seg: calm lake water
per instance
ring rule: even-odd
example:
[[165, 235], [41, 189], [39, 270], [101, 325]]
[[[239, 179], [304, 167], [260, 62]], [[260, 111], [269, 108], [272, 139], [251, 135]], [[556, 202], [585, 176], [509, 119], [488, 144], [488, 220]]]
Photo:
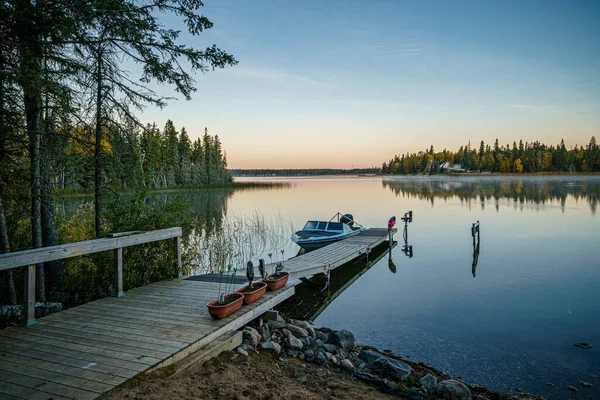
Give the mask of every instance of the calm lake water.
[[[413, 257], [409, 258], [401, 251], [402, 243], [391, 253], [397, 272], [390, 272], [387, 255], [337, 297], [316, 319], [316, 325], [353, 330], [359, 342], [395, 352], [432, 365], [470, 382], [513, 393], [518, 389], [551, 398], [600, 398], [600, 218], [597, 214], [600, 201], [600, 178], [471, 178], [363, 178], [327, 177], [287, 179], [295, 184], [289, 189], [233, 193], [226, 208], [243, 214], [256, 210], [265, 213], [278, 212], [290, 218], [299, 229], [308, 219], [328, 219], [338, 211], [353, 213], [357, 221], [368, 227], [384, 227], [389, 217], [413, 210], [414, 218], [408, 229], [408, 243], [413, 246]], [[473, 274], [473, 248], [470, 227], [477, 220], [481, 225], [481, 242], [477, 268]], [[572, 345], [578, 342], [589, 342], [597, 346], [587, 351]], [[590, 390], [579, 385], [581, 379], [595, 385]], [[578, 394], [567, 391], [568, 384], [578, 388]], [[402, 240], [400, 231], [394, 239]]]
[[[409, 210], [414, 212], [413, 222], [408, 227], [408, 244], [413, 246], [413, 258], [402, 253], [402, 225], [395, 239], [401, 241], [391, 254], [396, 273], [390, 270], [387, 255], [364, 273], [365, 265], [347, 265], [342, 275], [355, 275], [358, 279], [338, 295], [316, 318], [315, 325], [352, 330], [361, 343], [393, 351], [414, 360], [423, 361], [464, 380], [509, 393], [517, 393], [517, 389], [553, 399], [600, 399], [600, 210], [600, 177], [552, 177], [510, 178], [464, 176], [451, 178], [421, 177], [396, 178], [362, 177], [263, 178], [270, 181], [284, 180], [293, 184], [282, 189], [200, 192], [185, 194], [209, 230], [218, 230], [223, 218], [257, 212], [264, 215], [280, 214], [300, 229], [308, 219], [329, 219], [337, 212], [352, 213], [357, 221], [368, 227], [384, 227], [392, 214], [398, 218]], [[477, 266], [473, 270], [473, 248], [470, 227], [477, 220], [481, 225], [481, 243]], [[299, 248], [289, 240], [285, 257], [293, 256]], [[164, 202], [178, 195], [153, 195], [152, 201]], [[586, 350], [572, 346], [579, 342], [589, 342], [596, 347]], [[594, 384], [593, 389], [580, 386], [581, 380]], [[578, 388], [578, 394], [567, 391], [568, 384]]]

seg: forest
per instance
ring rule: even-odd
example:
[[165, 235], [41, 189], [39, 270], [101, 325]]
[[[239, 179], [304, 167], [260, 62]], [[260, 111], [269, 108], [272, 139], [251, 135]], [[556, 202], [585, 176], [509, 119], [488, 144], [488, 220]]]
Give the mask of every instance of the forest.
[[[210, 185], [231, 182], [226, 159], [218, 135], [211, 136], [206, 128], [202, 137], [192, 142], [185, 128], [177, 129], [171, 120], [162, 128], [141, 122], [138, 115], [148, 106], [164, 108], [175, 98], [158, 92], [157, 88], [166, 88], [187, 101], [198, 90], [194, 75], [236, 65], [238, 60], [215, 45], [201, 49], [182, 43], [180, 35], [196, 36], [213, 27], [213, 23], [199, 12], [203, 4], [201, 0], [104, 0], [94, 1], [74, 0], [54, 1], [8, 0], [0, 3], [0, 156], [0, 252], [4, 253], [102, 237], [111, 232], [183, 225], [191, 220], [190, 205], [177, 200], [164, 204], [146, 203], [145, 194], [150, 189]], [[76, 303], [106, 295], [110, 278], [110, 255], [100, 255], [64, 263], [52, 262], [36, 268], [36, 300]], [[168, 247], [151, 249], [141, 246], [141, 250], [130, 250], [128, 259], [132, 279], [125, 285], [135, 286], [173, 273], [171, 264], [149, 265], [151, 258], [159, 260]], [[93, 192], [93, 202], [85, 203], [68, 220], [56, 221], [54, 202], [58, 195], [72, 192]], [[20, 295], [20, 272], [0, 271], [0, 304], [16, 304]], [[129, 196], [118, 195], [124, 188]], [[182, 31], [171, 26], [183, 26]]]
[[470, 143], [465, 146], [461, 146], [456, 152], [446, 150], [435, 152], [433, 145], [424, 151], [396, 155], [387, 162], [382, 163], [381, 174], [407, 174], [428, 173], [432, 174], [442, 172], [438, 164], [431, 168], [430, 163], [447, 161], [451, 163], [459, 164], [467, 171], [472, 171], [502, 173], [535, 173], [548, 172], [552, 173], [571, 172], [600, 172], [600, 147], [593, 135], [587, 145], [576, 145], [572, 149], [567, 149], [563, 140], [556, 146], [543, 144], [539, 142], [525, 143], [521, 140], [510, 145], [500, 145], [497, 138], [492, 147], [481, 140], [479, 147], [472, 147]]

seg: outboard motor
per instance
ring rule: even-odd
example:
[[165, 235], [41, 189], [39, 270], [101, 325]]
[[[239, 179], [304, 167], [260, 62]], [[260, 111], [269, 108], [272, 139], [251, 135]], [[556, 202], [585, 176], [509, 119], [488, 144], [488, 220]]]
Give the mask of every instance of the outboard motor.
[[354, 219], [352, 214], [345, 214], [340, 217], [340, 222], [341, 222], [348, 225], [348, 226], [352, 227], [354, 223]]

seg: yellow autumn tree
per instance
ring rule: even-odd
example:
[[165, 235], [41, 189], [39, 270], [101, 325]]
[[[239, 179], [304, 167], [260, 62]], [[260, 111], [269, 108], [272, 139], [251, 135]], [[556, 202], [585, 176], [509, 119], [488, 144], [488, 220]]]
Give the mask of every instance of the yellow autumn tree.
[[514, 171], [517, 173], [522, 173], [523, 171], [523, 166], [521, 161], [518, 157], [514, 162]]

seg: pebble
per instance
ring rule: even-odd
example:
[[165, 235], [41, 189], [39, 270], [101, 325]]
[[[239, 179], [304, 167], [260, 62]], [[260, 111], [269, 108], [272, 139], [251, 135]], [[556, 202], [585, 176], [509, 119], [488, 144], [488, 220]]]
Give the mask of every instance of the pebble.
[[574, 392], [578, 392], [578, 389], [574, 388], [576, 387], [571, 386], [567, 386], [567, 389]]
[[580, 381], [580, 384], [584, 387], [589, 388], [594, 386], [590, 383], [584, 381]]
[[307, 382], [307, 375], [304, 375], [299, 378], [298, 377], [298, 381], [304, 384], [308, 383]]
[[244, 349], [240, 347], [237, 347], [236, 350], [237, 353], [243, 356], [248, 357], [249, 355], [249, 353]]
[[354, 365], [353, 364], [350, 360], [346, 359], [344, 359], [340, 362], [341, 366], [342, 366], [349, 369], [354, 369]]

